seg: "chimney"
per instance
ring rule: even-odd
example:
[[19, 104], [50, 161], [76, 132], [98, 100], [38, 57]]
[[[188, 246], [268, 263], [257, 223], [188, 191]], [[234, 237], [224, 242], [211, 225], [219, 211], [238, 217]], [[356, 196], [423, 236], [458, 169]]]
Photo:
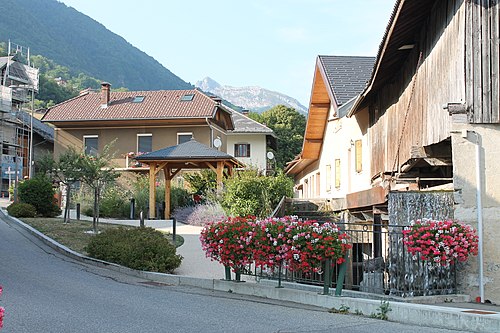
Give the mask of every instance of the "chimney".
[[220, 97], [216, 96], [210, 96], [212, 100], [218, 104], [221, 104], [222, 100]]
[[101, 85], [101, 108], [107, 108], [110, 101], [110, 90], [111, 84], [107, 82], [102, 82]]

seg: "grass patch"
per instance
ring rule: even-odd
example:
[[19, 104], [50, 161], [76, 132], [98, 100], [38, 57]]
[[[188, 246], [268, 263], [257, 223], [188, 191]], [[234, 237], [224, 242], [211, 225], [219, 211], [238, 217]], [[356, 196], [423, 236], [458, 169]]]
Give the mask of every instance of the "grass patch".
[[[92, 238], [93, 234], [87, 232], [92, 230], [92, 221], [73, 220], [69, 223], [65, 224], [62, 218], [20, 218], [23, 222], [31, 226], [47, 236], [55, 240], [61, 244], [81, 254], [88, 255], [84, 249]], [[104, 223], [100, 223], [98, 229], [101, 231], [120, 227], [121, 225]], [[176, 248], [183, 244], [184, 240], [180, 235], [176, 235]], [[167, 233], [165, 235], [172, 243], [172, 235]]]

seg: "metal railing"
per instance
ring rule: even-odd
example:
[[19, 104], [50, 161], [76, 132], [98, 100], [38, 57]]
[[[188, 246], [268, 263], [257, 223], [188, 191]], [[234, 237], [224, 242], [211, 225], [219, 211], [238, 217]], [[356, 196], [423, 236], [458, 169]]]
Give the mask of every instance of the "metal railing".
[[[281, 286], [281, 281], [291, 282], [335, 288], [339, 288], [337, 281], [343, 281], [340, 288], [378, 294], [405, 297], [436, 295], [443, 295], [456, 293], [456, 270], [454, 265], [444, 267], [437, 264], [432, 264], [413, 257], [405, 249], [402, 240], [402, 226], [396, 226], [385, 224], [361, 223], [337, 223], [340, 229], [349, 235], [349, 241], [352, 247], [349, 251], [346, 263], [345, 278], [338, 280], [341, 267], [333, 262], [329, 268], [323, 266], [322, 270], [316, 273], [307, 273], [287, 270], [286, 268], [273, 267], [257, 268], [250, 266], [240, 273], [255, 276], [261, 279], [277, 280]], [[324, 215], [316, 220], [326, 220]], [[324, 274], [330, 270], [331, 274]]]

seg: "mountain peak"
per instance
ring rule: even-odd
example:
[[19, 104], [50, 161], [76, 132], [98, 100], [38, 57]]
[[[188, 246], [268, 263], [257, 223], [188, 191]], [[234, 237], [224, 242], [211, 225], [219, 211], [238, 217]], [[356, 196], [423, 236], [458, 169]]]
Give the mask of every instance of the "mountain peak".
[[203, 80], [199, 81], [196, 82], [195, 86], [201, 89], [201, 90], [210, 92], [217, 89], [221, 87], [221, 85], [217, 82], [211, 78], [207, 76]]
[[295, 99], [284, 94], [266, 89], [256, 86], [237, 87], [222, 85], [209, 77], [205, 77], [204, 79], [196, 82], [195, 86], [203, 91], [212, 93], [235, 105], [239, 106], [252, 111], [260, 113], [280, 104], [289, 107], [291, 107], [304, 114], [307, 113], [307, 108]]

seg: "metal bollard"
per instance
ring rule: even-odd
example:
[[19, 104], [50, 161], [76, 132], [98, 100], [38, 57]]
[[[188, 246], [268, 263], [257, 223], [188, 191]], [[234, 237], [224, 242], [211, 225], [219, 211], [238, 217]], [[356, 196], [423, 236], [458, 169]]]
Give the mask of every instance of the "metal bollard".
[[324, 263], [324, 280], [323, 291], [323, 295], [329, 295], [329, 290], [331, 283], [332, 279], [332, 275], [330, 271], [331, 269], [331, 259], [326, 259]]
[[76, 206], [76, 219], [79, 220], [80, 220], [80, 217], [81, 207], [80, 203], [77, 203]]
[[130, 200], [130, 219], [134, 219], [135, 217], [135, 200], [136, 199], [132, 198]]
[[143, 228], [145, 227], [144, 216], [144, 214], [142, 210], [140, 213], [140, 227]]
[[174, 217], [172, 217], [173, 229], [172, 227], [173, 231], [173, 242], [175, 246], [176, 243], [176, 218]]

